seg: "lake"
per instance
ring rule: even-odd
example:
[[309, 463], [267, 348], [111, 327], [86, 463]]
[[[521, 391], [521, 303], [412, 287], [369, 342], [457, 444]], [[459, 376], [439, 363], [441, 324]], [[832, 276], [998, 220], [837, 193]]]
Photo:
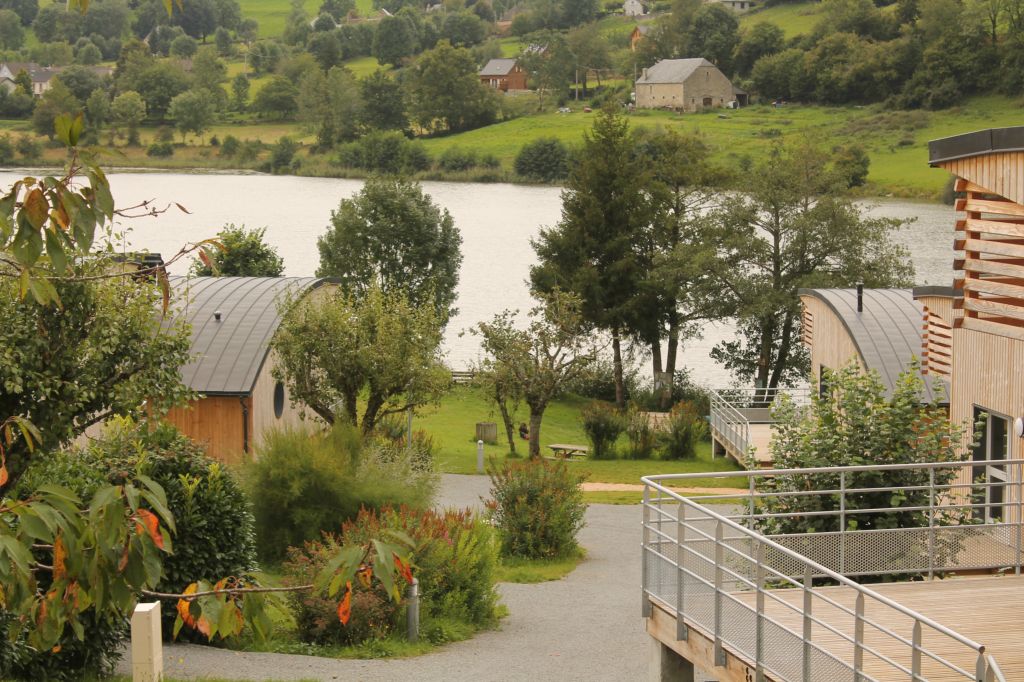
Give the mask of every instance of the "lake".
[[[313, 275], [318, 264], [316, 237], [324, 232], [339, 201], [356, 193], [363, 183], [359, 180], [235, 174], [133, 173], [122, 172], [108, 174], [117, 206], [127, 207], [149, 199], [162, 207], [177, 201], [190, 211], [186, 214], [173, 207], [160, 217], [123, 221], [122, 228], [129, 229], [127, 249], [147, 249], [169, 257], [186, 243], [214, 236], [225, 223], [266, 228], [266, 239], [284, 259], [287, 276]], [[424, 190], [451, 213], [462, 235], [464, 260], [459, 285], [458, 314], [449, 324], [445, 341], [448, 363], [458, 370], [479, 358], [477, 338], [460, 333], [506, 308], [528, 310], [532, 305], [525, 279], [535, 258], [529, 241], [543, 228], [560, 220], [560, 188], [494, 184], [424, 182]], [[909, 248], [916, 268], [918, 285], [951, 285], [954, 214], [952, 207], [904, 200], [880, 199], [863, 203], [870, 215], [916, 219], [896, 236], [898, 241]], [[696, 381], [714, 386], [730, 382], [729, 374], [708, 356], [716, 342], [732, 337], [732, 324], [707, 325], [701, 338], [688, 341], [680, 356]], [[3, 171], [0, 181], [5, 188], [24, 175]], [[185, 274], [189, 263], [177, 263], [171, 272]]]

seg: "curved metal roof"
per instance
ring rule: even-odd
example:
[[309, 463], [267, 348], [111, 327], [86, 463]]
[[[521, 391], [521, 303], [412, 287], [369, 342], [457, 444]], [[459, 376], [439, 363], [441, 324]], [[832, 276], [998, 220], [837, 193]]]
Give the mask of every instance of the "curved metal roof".
[[305, 277], [195, 277], [171, 276], [170, 281], [175, 295], [180, 299], [179, 312], [191, 326], [191, 345], [192, 361], [181, 368], [182, 381], [193, 390], [206, 395], [250, 395], [269, 351], [269, 344], [280, 323], [278, 304], [286, 293], [313, 289], [326, 282], [325, 278]]
[[[857, 312], [857, 291], [853, 289], [800, 289], [798, 294], [814, 297], [825, 303], [841, 321], [857, 349], [867, 369], [877, 372], [888, 393], [892, 392], [900, 373], [906, 370], [913, 358], [921, 358], [922, 346], [923, 306], [914, 299], [912, 289], [864, 289], [863, 294], [863, 312]], [[934, 390], [930, 376], [925, 376], [925, 400], [931, 401], [938, 397], [945, 403], [945, 397]]]

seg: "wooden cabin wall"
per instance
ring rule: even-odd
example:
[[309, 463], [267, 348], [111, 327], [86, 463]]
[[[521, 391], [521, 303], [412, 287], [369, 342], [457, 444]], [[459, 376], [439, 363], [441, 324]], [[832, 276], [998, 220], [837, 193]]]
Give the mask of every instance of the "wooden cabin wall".
[[937, 164], [955, 175], [1020, 204], [1024, 204], [1024, 152], [999, 152], [948, 161]]
[[914, 298], [932, 313], [936, 314], [948, 325], [952, 328], [954, 316], [954, 298], [949, 296], [919, 296]]
[[[165, 419], [195, 441], [204, 445], [208, 455], [228, 464], [236, 464], [241, 462], [244, 450], [244, 429], [242, 404], [238, 396], [212, 396], [193, 401], [186, 407], [171, 409]], [[250, 441], [252, 444], [252, 417], [250, 408], [248, 428]], [[251, 406], [251, 399], [245, 398], [246, 404]]]
[[[273, 376], [273, 370], [277, 362], [276, 353], [271, 350], [257, 379], [252, 395], [252, 404], [253, 430], [250, 441], [251, 451], [255, 453], [269, 429], [300, 425], [303, 421], [300, 409], [292, 406], [290, 393], [286, 386], [284, 407], [280, 418], [275, 415], [273, 398], [276, 382]], [[311, 413], [307, 418], [315, 416]]]
[[812, 296], [802, 296], [801, 299], [805, 308], [813, 320], [813, 332], [811, 336], [811, 368], [815, 383], [820, 375], [821, 365], [833, 370], [846, 366], [855, 360], [862, 369], [864, 364], [859, 352], [843, 323], [827, 304]]

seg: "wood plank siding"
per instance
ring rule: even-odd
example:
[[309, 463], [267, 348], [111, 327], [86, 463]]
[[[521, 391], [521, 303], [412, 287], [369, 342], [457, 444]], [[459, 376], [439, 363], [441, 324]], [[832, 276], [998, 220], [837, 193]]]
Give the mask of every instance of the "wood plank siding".
[[[241, 399], [237, 396], [213, 396], [191, 401], [187, 407], [171, 409], [165, 419], [195, 441], [205, 446], [209, 455], [228, 464], [237, 464], [242, 461], [245, 433], [252, 434], [251, 398]], [[246, 423], [243, 418], [243, 399], [249, 412]]]
[[1024, 152], [997, 152], [950, 160], [936, 164], [957, 176], [988, 192], [999, 195], [1019, 204], [1024, 204]]
[[813, 296], [804, 295], [800, 297], [804, 307], [805, 316], [810, 315], [813, 321], [813, 326], [810, 347], [812, 373], [816, 381], [821, 377], [821, 367], [835, 370], [855, 362], [860, 368], [864, 369], [864, 362], [847, 328], [831, 308], [821, 300]]
[[[271, 350], [260, 373], [252, 393], [252, 406], [253, 428], [250, 449], [256, 455], [268, 431], [272, 429], [298, 426], [303, 422], [300, 410], [292, 406], [289, 391], [282, 385], [284, 399], [280, 416], [277, 415], [275, 403], [275, 391], [277, 383], [273, 377], [273, 370], [276, 365], [276, 354]], [[310, 410], [307, 418], [316, 417]]]

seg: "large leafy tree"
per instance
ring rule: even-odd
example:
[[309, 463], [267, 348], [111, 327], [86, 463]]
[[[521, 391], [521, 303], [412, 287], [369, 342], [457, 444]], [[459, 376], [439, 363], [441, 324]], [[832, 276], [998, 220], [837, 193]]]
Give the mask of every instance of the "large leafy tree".
[[321, 258], [317, 276], [338, 277], [342, 289], [358, 297], [364, 296], [374, 288], [380, 288], [385, 294], [400, 293], [414, 306], [430, 306], [443, 327], [452, 316], [462, 258], [460, 234], [447, 210], [438, 207], [418, 184], [400, 179], [370, 179], [354, 198], [342, 200], [337, 210], [332, 212], [331, 223], [326, 233], [317, 240]]
[[597, 118], [591, 131], [585, 134], [583, 147], [571, 172], [563, 196], [562, 218], [555, 227], [543, 229], [533, 245], [540, 262], [531, 268], [531, 282], [537, 291], [548, 292], [556, 288], [576, 293], [582, 300], [582, 316], [594, 326], [611, 333], [617, 404], [625, 406], [625, 392], [623, 382], [621, 342], [627, 332], [638, 300], [636, 295], [645, 264], [637, 255], [635, 246], [650, 225], [654, 214], [654, 205], [647, 194], [650, 177], [644, 159], [636, 153], [625, 118], [611, 110], [603, 110]]
[[797, 290], [804, 287], [849, 287], [861, 282], [870, 287], [907, 286], [914, 272], [905, 249], [892, 243], [891, 234], [903, 224], [898, 219], [866, 218], [844, 193], [850, 179], [833, 167], [827, 154], [807, 144], [788, 147], [777, 145], [746, 174], [746, 190], [726, 199], [715, 217], [717, 254], [707, 266], [721, 316], [736, 318], [740, 338], [717, 345], [711, 354], [742, 380], [753, 381], [756, 386], [772, 388], [804, 378], [805, 359], [798, 339], [800, 308]]
[[[274, 376], [286, 382], [293, 401], [309, 408], [329, 425], [342, 418], [370, 433], [381, 418], [418, 407], [437, 400], [450, 384], [450, 374], [441, 362], [440, 345], [442, 338], [441, 323], [431, 305], [413, 305], [400, 291], [386, 292], [373, 283], [358, 297], [340, 290], [322, 292], [284, 303], [286, 313], [271, 345], [279, 357]], [[364, 406], [362, 415], [357, 414], [360, 403]]]
[[[482, 339], [482, 346], [486, 355], [479, 369], [494, 389], [498, 400], [521, 397], [529, 409], [529, 457], [540, 458], [540, 437], [543, 415], [551, 401], [559, 397], [567, 384], [580, 375], [594, 359], [596, 352], [587, 324], [581, 312], [581, 300], [577, 295], [554, 289], [549, 293], [539, 295], [541, 304], [531, 311], [529, 325], [525, 330], [517, 324], [515, 313], [508, 311], [498, 314], [489, 322], [480, 322], [474, 330]], [[506, 430], [510, 424], [506, 418]]]
[[335, 66], [325, 74], [318, 69], [308, 71], [302, 78], [299, 84], [297, 102], [299, 120], [316, 132], [318, 141], [323, 148], [330, 148], [337, 142], [350, 141], [356, 136], [361, 115], [362, 101], [359, 84], [348, 69]]
[[212, 276], [278, 277], [282, 275], [284, 268], [283, 261], [274, 248], [265, 242], [264, 237], [266, 228], [247, 230], [244, 225], [237, 227], [233, 224], [228, 224], [218, 234], [217, 239], [222, 248], [203, 253], [201, 258], [193, 263], [192, 272], [198, 276]]
[[404, 130], [408, 125], [408, 118], [406, 114], [402, 86], [380, 69], [360, 80], [360, 92], [363, 106], [361, 112], [361, 123], [368, 128], [383, 130]]
[[181, 134], [183, 143], [190, 132], [202, 139], [203, 134], [213, 122], [215, 114], [215, 104], [212, 96], [208, 91], [201, 89], [192, 89], [175, 96], [171, 101], [167, 114], [174, 122], [176, 127]]
[[477, 66], [472, 53], [464, 48], [454, 48], [447, 40], [441, 40], [435, 48], [423, 53], [412, 66], [408, 75], [409, 95], [409, 110], [412, 117], [424, 130], [432, 132], [457, 132], [488, 124], [494, 121], [497, 111], [497, 105], [492, 92], [482, 84], [477, 76]]

